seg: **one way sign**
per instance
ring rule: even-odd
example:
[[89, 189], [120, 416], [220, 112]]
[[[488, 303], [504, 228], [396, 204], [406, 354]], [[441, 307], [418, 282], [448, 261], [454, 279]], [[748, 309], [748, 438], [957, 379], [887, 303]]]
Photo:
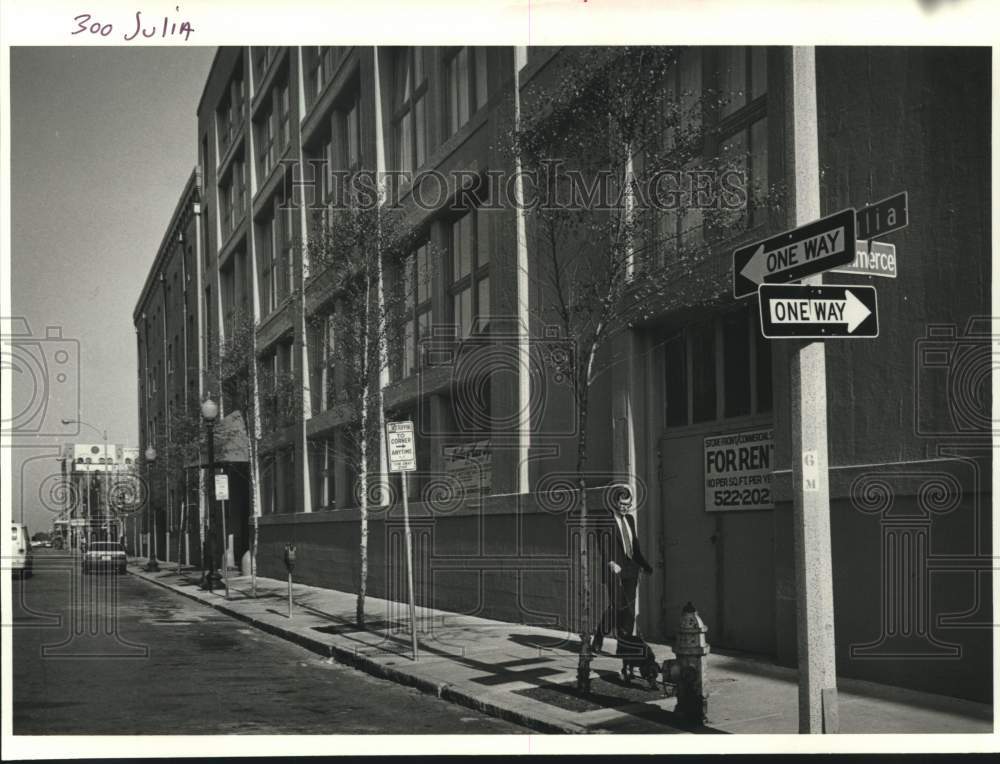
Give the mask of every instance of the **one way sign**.
[[853, 262], [855, 255], [855, 237], [856, 213], [853, 207], [800, 227], [734, 251], [733, 276], [734, 296], [738, 298], [751, 294], [763, 283], [785, 283]]
[[762, 285], [759, 290], [761, 328], [764, 336], [771, 339], [786, 338], [878, 337], [877, 300], [875, 288], [870, 286], [836, 286]]

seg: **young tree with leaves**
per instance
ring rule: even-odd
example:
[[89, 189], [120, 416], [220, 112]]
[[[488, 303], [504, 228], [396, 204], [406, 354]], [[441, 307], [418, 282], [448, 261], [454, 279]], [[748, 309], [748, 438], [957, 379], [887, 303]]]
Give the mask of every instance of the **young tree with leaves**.
[[258, 368], [256, 330], [252, 314], [238, 309], [228, 323], [217, 360], [208, 367], [214, 371], [216, 389], [220, 390], [229, 413], [238, 411], [242, 417], [246, 440], [250, 489], [251, 545], [251, 594], [256, 598], [256, 578], [258, 567], [258, 554], [261, 476], [260, 471], [260, 442], [263, 429], [274, 429], [295, 421], [296, 407], [301, 405], [301, 392], [291, 372], [280, 373]]
[[[348, 206], [316, 214], [307, 250], [310, 269], [317, 279], [332, 286], [332, 311], [313, 316], [314, 321], [330, 321], [332, 330], [317, 332], [328, 343], [327, 352], [337, 356], [338, 377], [334, 382], [337, 394], [331, 404], [342, 411], [344, 423], [339, 427], [340, 445], [334, 456], [348, 465], [355, 475], [360, 516], [360, 571], [356, 609], [357, 625], [364, 627], [368, 574], [368, 533], [370, 501], [381, 505], [389, 499], [386, 478], [384, 389], [395, 351], [403, 340], [407, 279], [402, 277], [411, 236], [403, 224], [399, 210], [380, 204], [362, 204], [356, 198]], [[386, 270], [396, 276], [387, 288]]]
[[[705, 133], [701, 116], [713, 94], [684, 92], [676, 87], [681, 50], [671, 48], [627, 47], [563, 51], [557, 70], [528, 89], [512, 143], [524, 172], [532, 177], [538, 196], [524, 201], [531, 266], [532, 322], [558, 326], [559, 338], [538, 345], [549, 371], [572, 382], [577, 424], [575, 467], [578, 484], [578, 511], [585, 535], [588, 521], [587, 474], [591, 392], [596, 379], [607, 369], [608, 345], [631, 327], [663, 310], [679, 283], [696, 296], [703, 284], [701, 299], [709, 303], [711, 275], [699, 268], [706, 250], [702, 245], [689, 246], [663, 223], [698, 203], [689, 197], [681, 203], [671, 180], [694, 177], [693, 169], [718, 181], [731, 158], [703, 159]], [[577, 685], [581, 692], [589, 692], [593, 595], [587, 543], [581, 546], [580, 652]], [[710, 208], [696, 218], [711, 225], [724, 212]], [[663, 251], [671, 247], [671, 267], [663, 267]]]

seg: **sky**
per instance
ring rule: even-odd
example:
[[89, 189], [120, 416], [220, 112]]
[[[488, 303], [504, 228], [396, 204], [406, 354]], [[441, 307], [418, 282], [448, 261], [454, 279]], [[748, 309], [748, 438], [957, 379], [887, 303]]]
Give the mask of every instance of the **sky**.
[[[50, 528], [52, 517], [47, 496], [53, 483], [45, 478], [60, 467], [52, 456], [64, 442], [101, 442], [101, 435], [88, 427], [62, 426], [61, 418], [82, 419], [107, 434], [109, 442], [135, 446], [138, 441], [136, 344], [132, 313], [171, 215], [197, 159], [196, 109], [215, 51], [214, 46], [177, 48], [15, 47], [11, 48], [11, 272], [12, 316], [26, 320], [15, 325], [30, 332], [13, 356], [12, 389], [14, 419], [24, 434], [15, 437], [12, 515], [24, 517], [32, 533]], [[61, 339], [47, 335], [47, 326], [61, 329]]]

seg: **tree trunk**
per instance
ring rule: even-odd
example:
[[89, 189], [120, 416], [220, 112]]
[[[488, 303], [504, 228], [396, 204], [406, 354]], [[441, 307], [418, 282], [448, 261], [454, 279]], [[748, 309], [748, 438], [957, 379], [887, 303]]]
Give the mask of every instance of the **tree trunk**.
[[257, 595], [256, 586], [258, 549], [258, 511], [259, 505], [257, 500], [258, 484], [258, 475], [257, 450], [255, 437], [256, 433], [254, 432], [249, 437], [250, 479], [251, 487], [250, 496], [252, 523], [251, 554], [250, 564], [251, 568], [251, 596], [255, 599]]
[[370, 364], [370, 327], [371, 315], [370, 311], [372, 286], [370, 272], [367, 277], [363, 315], [361, 358], [363, 384], [359, 427], [360, 465], [359, 473], [360, 545], [360, 577], [356, 608], [356, 622], [359, 628], [365, 628], [365, 602], [367, 590], [368, 562], [368, 450], [369, 404], [371, 383]]
[[581, 585], [580, 622], [580, 651], [578, 665], [577, 688], [580, 692], [588, 693], [590, 689], [590, 663], [592, 658], [590, 648], [592, 591], [590, 577], [588, 511], [586, 488], [587, 484], [585, 472], [587, 460], [587, 429], [589, 413], [589, 373], [592, 362], [592, 353], [587, 365], [587, 375], [581, 383], [577, 397], [579, 410], [576, 472], [578, 477], [580, 521], [580, 563]]

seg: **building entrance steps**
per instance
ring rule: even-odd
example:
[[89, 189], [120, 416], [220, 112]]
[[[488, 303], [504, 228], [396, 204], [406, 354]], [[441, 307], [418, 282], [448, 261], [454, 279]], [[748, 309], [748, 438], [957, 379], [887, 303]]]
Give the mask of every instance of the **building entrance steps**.
[[[613, 657], [614, 639], [606, 639], [605, 653], [592, 660], [592, 692], [583, 698], [574, 691], [579, 637], [550, 629], [496, 621], [421, 607], [416, 608], [420, 659], [412, 661], [408, 604], [369, 597], [366, 604], [367, 622], [363, 630], [355, 624], [356, 596], [350, 593], [299, 584], [293, 584], [293, 614], [288, 618], [287, 581], [257, 577], [257, 598], [252, 598], [250, 576], [230, 576], [229, 597], [222, 588], [210, 593], [198, 589], [199, 571], [162, 566], [159, 573], [147, 573], [138, 559], [130, 562], [130, 574], [201, 602], [235, 618], [329, 658], [543, 732], [582, 733], [754, 733], [793, 734], [797, 732], [797, 671], [764, 661], [731, 655], [708, 655], [708, 723], [693, 729], [672, 712], [677, 701], [638, 679], [627, 685], [620, 678], [621, 661]], [[992, 733], [993, 708], [984, 704], [861, 681], [839, 679], [841, 733]], [[669, 646], [650, 643], [659, 662], [674, 656]]]

